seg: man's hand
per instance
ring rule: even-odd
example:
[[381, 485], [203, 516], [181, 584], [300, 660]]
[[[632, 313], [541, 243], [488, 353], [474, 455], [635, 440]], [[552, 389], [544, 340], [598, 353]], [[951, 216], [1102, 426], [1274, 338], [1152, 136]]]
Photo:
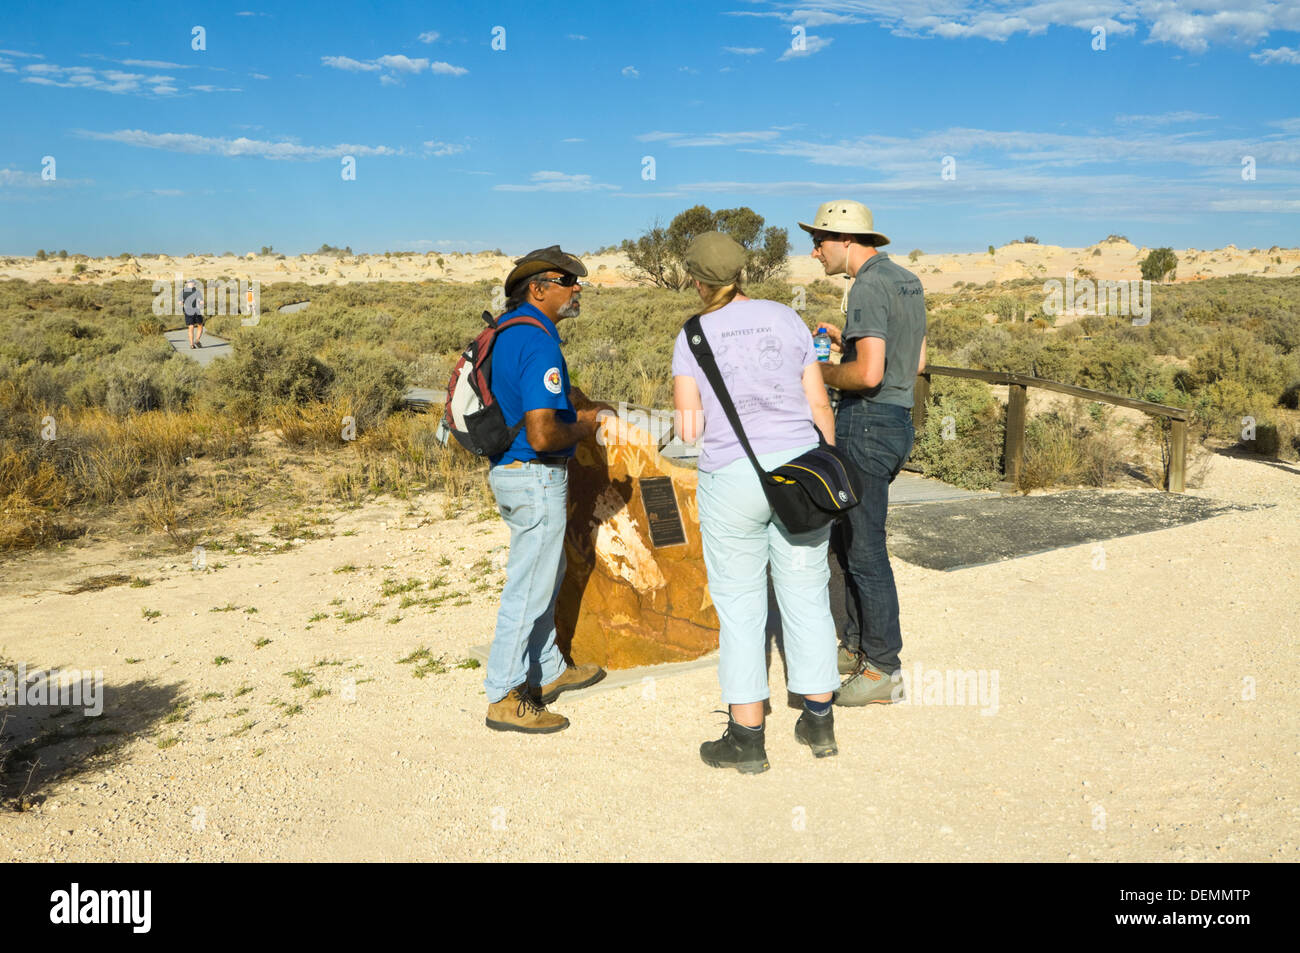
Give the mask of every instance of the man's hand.
[[842, 332], [840, 328], [835, 325], [824, 322], [819, 322], [816, 333], [826, 332], [830, 339], [832, 352], [838, 353], [842, 353]]

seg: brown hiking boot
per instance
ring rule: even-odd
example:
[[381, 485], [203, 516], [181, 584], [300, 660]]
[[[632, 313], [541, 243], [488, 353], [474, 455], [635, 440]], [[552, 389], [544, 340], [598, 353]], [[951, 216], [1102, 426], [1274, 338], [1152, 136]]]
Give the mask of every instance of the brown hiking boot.
[[569, 727], [569, 720], [560, 714], [547, 711], [544, 706], [537, 704], [526, 691], [524, 685], [511, 690], [505, 698], [489, 705], [486, 724], [490, 728], [501, 731], [515, 731], [525, 733], [553, 733]]
[[601, 681], [607, 673], [597, 665], [570, 666], [553, 681], [536, 689], [529, 689], [542, 705], [550, 704], [563, 692], [587, 687]]

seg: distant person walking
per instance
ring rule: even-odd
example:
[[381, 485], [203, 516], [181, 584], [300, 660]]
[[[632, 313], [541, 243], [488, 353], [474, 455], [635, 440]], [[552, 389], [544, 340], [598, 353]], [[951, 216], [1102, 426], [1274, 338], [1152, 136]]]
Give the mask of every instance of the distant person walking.
[[[182, 308], [185, 318], [189, 340], [190, 348], [202, 348], [201, 340], [204, 328], [203, 305], [203, 297], [194, 279], [189, 279], [184, 283], [182, 298]], [[197, 327], [197, 336], [195, 331]]]
[[[577, 443], [595, 433], [597, 413], [610, 407], [586, 401], [570, 384], [556, 323], [579, 314], [581, 286], [578, 279], [587, 274], [584, 264], [555, 245], [522, 256], [505, 281], [506, 310], [499, 321], [522, 315], [535, 319], [540, 326], [520, 324], [501, 332], [494, 345], [492, 360], [492, 391], [510, 427], [522, 425], [514, 442], [503, 454], [490, 458], [489, 483], [510, 535], [506, 585], [503, 590], [485, 680], [488, 707], [486, 725], [494, 730], [549, 734], [567, 728], [569, 719], [544, 707], [564, 692], [597, 683], [606, 673], [596, 665], [568, 666], [556, 643], [555, 603], [565, 572], [564, 539], [567, 527], [568, 465]], [[576, 412], [572, 398], [576, 394], [585, 409]]]
[[[755, 774], [769, 769], [765, 748], [764, 704], [770, 695], [766, 663], [769, 565], [782, 618], [789, 691], [805, 696], [805, 710], [794, 727], [796, 738], [820, 758], [838, 753], [833, 730], [832, 693], [837, 686], [835, 628], [829, 605], [828, 528], [792, 535], [774, 514], [749, 458], [682, 330], [673, 352], [674, 398], [683, 440], [702, 438], [697, 499], [709, 592], [720, 621], [719, 679], [723, 701], [729, 705], [729, 725], [720, 740], [702, 744], [699, 755], [706, 764]], [[775, 468], [818, 446], [818, 429], [829, 444], [835, 442], [834, 423], [811, 334], [795, 311], [778, 302], [749, 299], [740, 286], [746, 251], [730, 237], [714, 231], [697, 237], [686, 250], [685, 265], [704, 304], [700, 328], [713, 354], [743, 430], [763, 468]]]
[[861, 469], [864, 479], [862, 503], [837, 524], [833, 546], [846, 578], [847, 625], [839, 658], [840, 673], [850, 676], [836, 694], [836, 705], [855, 706], [901, 700], [902, 692], [893, 676], [900, 671], [902, 642], [897, 591], [887, 551], [885, 528], [889, 487], [913, 449], [914, 431], [911, 413], [915, 377], [926, 364], [926, 314], [923, 288], [917, 276], [876, 250], [890, 240], [874, 230], [871, 210], [856, 201], [840, 200], [821, 204], [812, 224], [798, 223], [813, 239], [812, 256], [821, 262], [827, 275], [844, 274], [854, 279], [847, 292], [845, 328], [820, 323], [843, 358], [839, 364], [824, 364], [822, 369], [827, 385], [842, 391], [836, 422], [837, 444]]

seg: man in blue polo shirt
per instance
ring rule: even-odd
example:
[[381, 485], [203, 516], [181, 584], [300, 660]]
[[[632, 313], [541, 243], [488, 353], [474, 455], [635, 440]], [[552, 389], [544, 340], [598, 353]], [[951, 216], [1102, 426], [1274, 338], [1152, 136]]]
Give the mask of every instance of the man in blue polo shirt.
[[908, 458], [915, 438], [911, 414], [915, 378], [926, 364], [926, 314], [923, 288], [917, 276], [877, 250], [890, 240], [875, 230], [870, 210], [856, 201], [838, 200], [821, 204], [812, 224], [798, 223], [813, 236], [813, 254], [828, 275], [843, 274], [854, 279], [845, 299], [846, 327], [821, 324], [844, 357], [839, 364], [822, 364], [825, 385], [840, 389], [842, 395], [836, 418], [836, 443], [858, 466], [864, 477], [863, 501], [834, 529], [833, 546], [845, 575], [847, 625], [840, 654], [840, 672], [849, 676], [835, 696], [837, 706], [886, 704], [903, 699], [899, 678], [902, 642], [897, 591], [886, 547], [886, 522], [889, 487]]
[[567, 718], [544, 708], [562, 692], [591, 685], [604, 677], [604, 670], [594, 665], [568, 666], [556, 644], [555, 601], [565, 573], [564, 538], [567, 522], [567, 465], [578, 442], [595, 433], [599, 411], [613, 409], [588, 401], [578, 393], [583, 410], [575, 410], [556, 323], [579, 314], [580, 277], [587, 274], [584, 264], [555, 245], [522, 256], [505, 281], [506, 311], [500, 320], [524, 314], [537, 320], [541, 327], [521, 323], [501, 333], [493, 346], [492, 390], [510, 427], [523, 423], [514, 442], [504, 453], [490, 459], [489, 481], [501, 513], [511, 532], [507, 573], [485, 679], [489, 707], [485, 724], [492, 729], [536, 733], [558, 732], [569, 725]]

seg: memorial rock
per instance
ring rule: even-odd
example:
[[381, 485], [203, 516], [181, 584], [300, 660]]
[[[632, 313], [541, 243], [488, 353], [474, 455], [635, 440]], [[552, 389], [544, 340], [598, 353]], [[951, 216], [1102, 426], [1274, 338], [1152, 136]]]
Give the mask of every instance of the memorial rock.
[[692, 463], [661, 454], [649, 415], [632, 412], [606, 418], [595, 436], [579, 444], [569, 470], [569, 507], [565, 549], [567, 568], [555, 610], [559, 647], [578, 664], [595, 663], [611, 669], [694, 659], [718, 648], [718, 620], [708, 591], [696, 506], [697, 473]]

